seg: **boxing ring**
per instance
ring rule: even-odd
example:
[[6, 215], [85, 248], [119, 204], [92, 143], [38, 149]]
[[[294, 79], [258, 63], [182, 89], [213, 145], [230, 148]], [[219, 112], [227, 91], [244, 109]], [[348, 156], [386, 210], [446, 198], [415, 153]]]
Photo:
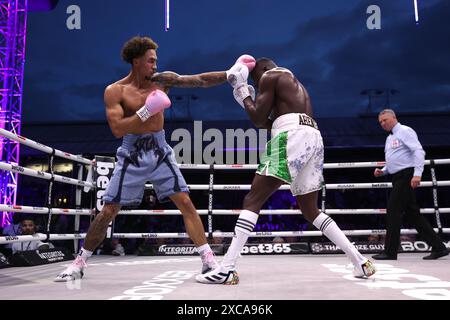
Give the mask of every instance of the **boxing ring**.
[[[242, 280], [238, 286], [203, 285], [195, 282], [194, 275], [200, 271], [200, 258], [196, 256], [183, 257], [161, 256], [138, 256], [128, 255], [124, 257], [94, 256], [90, 258], [86, 275], [82, 280], [64, 284], [52, 282], [54, 277], [69, 261], [30, 267], [13, 267], [0, 269], [1, 299], [57, 299], [168, 300], [238, 300], [345, 299], [385, 299], [392, 300], [415, 299], [450, 299], [450, 277], [448, 256], [432, 262], [422, 260], [423, 253], [400, 254], [398, 260], [387, 263], [375, 263], [379, 271], [372, 277], [365, 280], [354, 278], [347, 266], [348, 261], [344, 254], [331, 254], [323, 255], [307, 253], [284, 255], [276, 255], [278, 247], [272, 246], [275, 255], [244, 255], [238, 262], [238, 271]], [[95, 161], [55, 149], [18, 135], [0, 129], [0, 135], [30, 147], [49, 154], [49, 172], [38, 171], [15, 164], [0, 162], [0, 169], [47, 180], [49, 184], [47, 207], [37, 207], [22, 205], [0, 205], [0, 211], [47, 215], [46, 233], [40, 233], [34, 236], [0, 236], [0, 245], [33, 240], [49, 241], [56, 240], [73, 240], [76, 252], [79, 240], [84, 239], [86, 233], [79, 233], [81, 216], [94, 217], [94, 208], [83, 208], [69, 209], [52, 207], [52, 192], [54, 183], [64, 183], [76, 186], [76, 205], [81, 204], [81, 192], [95, 192], [96, 181], [92, 181], [90, 174], [96, 165]], [[240, 215], [240, 210], [214, 208], [214, 192], [250, 190], [250, 184], [214, 184], [214, 178], [217, 171], [228, 170], [255, 170], [257, 165], [222, 165], [180, 164], [181, 170], [208, 170], [210, 180], [205, 184], [188, 184], [190, 190], [208, 191], [208, 208], [197, 210], [200, 215], [207, 216], [205, 230], [208, 238], [233, 237], [233, 232], [215, 232], [214, 217]], [[431, 181], [421, 181], [420, 188], [432, 188], [434, 208], [422, 208], [421, 213], [434, 215], [436, 231], [442, 234], [450, 234], [450, 229], [442, 225], [441, 214], [449, 214], [450, 208], [440, 208], [437, 191], [439, 187], [450, 186], [450, 180], [437, 180], [434, 166], [450, 164], [450, 159], [425, 160], [431, 171]], [[327, 190], [376, 189], [392, 188], [391, 183], [360, 183], [326, 184], [322, 190], [322, 210], [328, 215], [380, 215], [386, 213], [386, 209], [327, 209]], [[322, 237], [322, 231], [285, 230], [275, 231], [252, 232], [250, 238], [285, 237]], [[51, 215], [75, 215], [74, 234], [51, 234]], [[61, 157], [78, 163], [78, 177], [75, 179], [53, 174], [53, 157]], [[188, 238], [187, 233], [179, 232], [151, 233], [117, 233], [111, 230], [111, 238], [135, 239], [140, 238]], [[385, 162], [350, 162], [346, 163], [325, 163], [324, 169], [370, 168], [383, 166]], [[121, 210], [118, 215], [181, 215], [179, 210]], [[348, 236], [384, 235], [385, 229], [366, 229], [362, 230], [342, 230]], [[261, 215], [299, 215], [302, 211], [291, 209], [261, 210]], [[415, 229], [401, 229], [401, 235], [416, 234]], [[279, 190], [289, 190], [289, 186], [283, 185]], [[146, 188], [151, 189], [151, 185], [146, 183]], [[83, 181], [85, 171], [89, 172]]]

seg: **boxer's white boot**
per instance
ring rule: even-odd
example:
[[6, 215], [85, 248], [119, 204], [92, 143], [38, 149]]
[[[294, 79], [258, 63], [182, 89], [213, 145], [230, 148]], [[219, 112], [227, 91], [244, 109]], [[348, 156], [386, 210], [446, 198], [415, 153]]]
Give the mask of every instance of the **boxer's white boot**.
[[85, 261], [82, 257], [78, 255], [76, 258], [69, 267], [68, 267], [62, 272], [53, 280], [56, 282], [64, 282], [71, 281], [82, 278], [84, 274], [84, 270], [87, 266], [86, 262]]
[[357, 264], [359, 265], [354, 266], [353, 273], [354, 276], [358, 278], [367, 278], [371, 276], [377, 272], [375, 265], [369, 260], [368, 260], [362, 264]]
[[200, 274], [196, 276], [196, 281], [207, 284], [214, 284], [237, 285], [239, 282], [239, 277], [237, 271], [232, 267], [225, 267], [221, 265], [219, 267], [209, 272], [204, 274]]
[[215, 259], [214, 254], [212, 251], [210, 251], [200, 257], [202, 258], [203, 267], [202, 265], [202, 274], [204, 274], [215, 269], [219, 266]]

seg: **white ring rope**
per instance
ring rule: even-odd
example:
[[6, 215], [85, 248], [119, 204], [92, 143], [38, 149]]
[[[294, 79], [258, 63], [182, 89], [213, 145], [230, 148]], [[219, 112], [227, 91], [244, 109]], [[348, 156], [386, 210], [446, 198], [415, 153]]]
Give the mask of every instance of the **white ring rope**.
[[86, 233], [76, 234], [49, 234], [49, 238], [48, 239], [46, 234], [39, 233], [32, 235], [9, 236], [0, 236], [0, 244], [5, 244], [17, 242], [22, 242], [40, 240], [40, 241], [63, 240], [68, 240], [83, 239], [86, 237]]
[[[88, 209], [77, 209], [55, 208], [38, 207], [14, 205], [0, 205], [0, 211], [42, 214], [48, 214], [50, 210], [53, 214], [68, 215], [83, 215], [87, 216], [92, 215], [92, 210]], [[386, 214], [386, 208], [379, 209], [326, 209], [325, 214], [338, 215], [342, 214], [349, 215]], [[174, 209], [157, 209], [155, 210], [120, 210], [118, 214], [123, 215], [181, 215], [181, 211]], [[260, 215], [295, 215], [302, 214], [301, 210], [295, 209], [264, 209], [260, 211]], [[212, 215], [238, 215], [241, 213], [242, 209], [212, 209]], [[434, 213], [434, 208], [421, 208], [419, 213], [426, 214], [430, 214]], [[209, 211], [206, 209], [201, 209], [196, 211], [200, 215], [207, 215]], [[450, 208], [440, 208], [440, 213], [450, 213]]]
[[[60, 175], [52, 174], [27, 168], [24, 167], [3, 162], [0, 162], [0, 169], [47, 180], [54, 178], [54, 181], [75, 185], [93, 188], [94, 184], [87, 181], [78, 180]], [[346, 183], [342, 184], [326, 184], [325, 187], [329, 190], [354, 189], [388, 188], [392, 188], [392, 183]], [[250, 190], [251, 186], [250, 184], [236, 185], [227, 185], [219, 184], [213, 186], [213, 190]], [[194, 184], [188, 186], [190, 190], [209, 190], [210, 186], [207, 184]], [[434, 185], [431, 181], [424, 181], [420, 183], [419, 187], [430, 187]], [[437, 181], [437, 186], [450, 186], [450, 180], [446, 180], [444, 181]], [[282, 185], [278, 190], [290, 190], [289, 185]], [[146, 188], [151, 189], [153, 184], [145, 184]]]
[[[392, 188], [392, 183], [346, 183], [342, 184], [326, 184], [325, 186], [327, 190], [335, 190], [358, 189], [369, 189], [388, 188]], [[252, 184], [232, 185], [217, 184], [213, 186], [213, 190], [250, 190]], [[209, 190], [209, 185], [205, 184], [194, 184], [188, 186], [190, 190]], [[450, 186], [450, 180], [446, 180], [444, 181], [437, 181], [437, 186]], [[419, 187], [430, 187], [434, 184], [431, 183], [433, 182], [425, 181], [420, 183]], [[290, 185], [282, 185], [278, 190], [290, 190]], [[145, 184], [145, 187], [149, 189], [153, 189], [152, 184]]]
[[55, 208], [50, 209], [46, 207], [23, 206], [19, 205], [8, 205], [0, 204], [0, 211], [17, 212], [25, 213], [46, 214], [50, 212], [53, 214], [70, 215], [92, 215], [92, 210], [88, 209], [77, 209]]
[[50, 154], [54, 152], [55, 156], [61, 157], [67, 159], [77, 162], [89, 165], [93, 164], [91, 160], [84, 158], [79, 155], [75, 155], [55, 149], [19, 135], [15, 134], [1, 128], [0, 129], [0, 135], [6, 137], [11, 140], [13, 140], [27, 146], [40, 151]]
[[27, 168], [17, 165], [9, 164], [11, 163], [0, 162], [0, 170], [10, 171], [24, 175], [31, 176], [39, 178], [46, 180], [51, 180], [53, 177], [53, 180], [58, 182], [75, 185], [93, 188], [94, 184], [90, 182], [86, 181], [79, 180], [63, 176], [49, 173], [32, 169]]
[[[319, 236], [323, 236], [322, 232], [318, 231], [263, 231], [259, 232], [252, 232], [250, 237], [272, 237], [276, 236], [285, 237], [294, 236], [298, 237]], [[114, 233], [112, 238], [189, 238], [188, 233]], [[180, 210], [120, 210], [119, 215], [181, 215]], [[385, 214], [387, 209], [327, 209], [326, 214]], [[0, 205], [0, 210], [4, 210], [42, 214], [48, 213], [49, 208], [38, 207], [14, 206]], [[12, 236], [0, 237], [0, 244], [19, 242], [23, 242], [33, 240], [45, 240], [47, 235], [38, 234], [35, 236]], [[52, 208], [52, 214], [91, 215], [91, 210], [87, 209], [72, 209]], [[342, 230], [346, 235], [355, 236], [382, 234], [387, 232], [382, 229], [373, 229], [371, 230]], [[86, 233], [81, 234], [50, 234], [48, 240], [64, 240], [85, 239]], [[274, 214], [293, 215], [302, 214], [300, 210], [286, 209], [278, 209], [276, 210], [261, 210], [259, 214], [264, 215]], [[213, 210], [213, 215], [240, 215], [241, 209], [229, 210], [218, 209], [220, 210]], [[213, 232], [213, 237], [234, 237], [234, 232]], [[401, 234], [417, 234], [417, 231], [413, 229], [401, 229]], [[419, 211], [422, 213], [429, 214], [434, 213], [434, 208], [426, 208]], [[207, 215], [209, 210], [196, 210], [201, 215]], [[441, 208], [441, 213], [450, 213], [450, 208]], [[450, 233], [450, 228], [442, 228], [442, 233]], [[436, 231], [440, 230], [435, 228]]]
[[[95, 182], [93, 183], [35, 170], [12, 164], [0, 162], [0, 169], [43, 179], [87, 187], [94, 188]], [[0, 128], [0, 135], [43, 152], [88, 165], [93, 165], [94, 161], [52, 148]], [[93, 215], [92, 209], [78, 209], [50, 208], [0, 204], [0, 211], [20, 212], [42, 214]], [[32, 236], [0, 236], [0, 244], [38, 240], [66, 240], [85, 239], [86, 233], [62, 234], [45, 234], [39, 233]], [[216, 170], [233, 170], [237, 169], [250, 170], [256, 170], [259, 165], [244, 165], [238, 164], [226, 165], [178, 164], [181, 169]], [[393, 183], [346, 183], [344, 184], [326, 184], [325, 189], [330, 190], [391, 188]], [[112, 238], [189, 238], [188, 233], [114, 233]], [[263, 231], [261, 232], [252, 232], [250, 236], [255, 237], [294, 236], [298, 237], [309, 236], [323, 236], [322, 231]], [[376, 162], [352, 162], [324, 164], [324, 169], [363, 168], [384, 166], [385, 162], [378, 161]], [[325, 209], [326, 214], [385, 214], [387, 209]], [[120, 210], [119, 215], [180, 215], [180, 210]], [[240, 215], [241, 209], [213, 209], [211, 210], [196, 210], [201, 215]], [[366, 230], [343, 230], [344, 234], [351, 236], [385, 234], [387, 230], [379, 229]], [[301, 210], [285, 209], [278, 209], [274, 210], [260, 210], [261, 215], [279, 214], [288, 215], [301, 214]], [[251, 184], [243, 185], [213, 185], [213, 190], [250, 190]], [[192, 190], [210, 190], [210, 185], [206, 184], [187, 185]], [[234, 232], [212, 232], [213, 237], [234, 237]], [[450, 164], [450, 159], [435, 159], [433, 165]], [[400, 234], [418, 234], [415, 229], [402, 229]], [[435, 213], [436, 208], [424, 208], [419, 211], [426, 214]], [[450, 180], [436, 182], [436, 186], [450, 186]], [[420, 183], [420, 187], [433, 187], [433, 182], [425, 181]], [[440, 213], [450, 213], [450, 208], [439, 208]], [[282, 185], [279, 190], [290, 190], [289, 185]], [[442, 233], [450, 233], [450, 228], [441, 228]], [[429, 165], [434, 160], [426, 160], [424, 165]], [[152, 188], [152, 184], [146, 184], [145, 188]]]
[[[322, 231], [261, 231], [259, 232], [252, 232], [249, 237], [257, 237], [261, 238], [268, 237], [316, 237], [323, 236]], [[141, 238], [145, 239], [150, 238], [154, 239], [159, 238], [189, 238], [188, 233], [114, 233], [112, 238], [135, 239]], [[30, 241], [39, 240], [47, 240], [47, 235], [38, 232], [36, 235], [14, 236], [0, 236], [0, 244], [5, 244], [9, 243]], [[382, 229], [367, 229], [363, 230], [341, 230], [345, 235], [350, 236], [385, 235], [387, 230]], [[81, 233], [79, 234], [50, 234], [48, 240], [66, 240], [83, 239], [86, 237], [86, 233]], [[213, 232], [213, 237], [226, 237], [230, 238], [235, 236], [233, 232]], [[401, 229], [401, 235], [415, 234], [419, 233], [414, 229]], [[447, 234], [450, 233], [450, 228], [442, 228], [442, 232]], [[434, 228], [435, 233], [440, 229]], [[206, 232], [204, 236], [208, 236]]]
[[[376, 167], [380, 167], [385, 165], [385, 161], [377, 161], [373, 162], [354, 162], [332, 163], [324, 163], [324, 169], [331, 169], [354, 168], [361, 168]], [[258, 166], [257, 164], [240, 164], [224, 165], [220, 165], [214, 164], [212, 168], [219, 170], [234, 170], [238, 169], [247, 170], [256, 170]], [[177, 164], [182, 169], [190, 169], [209, 170], [211, 165], [204, 164]], [[435, 165], [450, 164], [450, 159], [434, 159]], [[431, 160], [425, 160], [425, 165], [429, 165]]]

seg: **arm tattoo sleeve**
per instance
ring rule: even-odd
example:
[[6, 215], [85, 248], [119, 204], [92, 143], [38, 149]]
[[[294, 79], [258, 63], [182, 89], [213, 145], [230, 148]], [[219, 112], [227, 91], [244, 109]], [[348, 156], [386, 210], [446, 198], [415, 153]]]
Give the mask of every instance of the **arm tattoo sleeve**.
[[173, 72], [165, 72], [154, 75], [151, 80], [157, 82], [166, 87], [179, 87], [183, 88], [204, 87], [209, 87], [221, 84], [226, 81], [226, 76], [225, 72], [211, 72], [194, 75], [179, 75]]

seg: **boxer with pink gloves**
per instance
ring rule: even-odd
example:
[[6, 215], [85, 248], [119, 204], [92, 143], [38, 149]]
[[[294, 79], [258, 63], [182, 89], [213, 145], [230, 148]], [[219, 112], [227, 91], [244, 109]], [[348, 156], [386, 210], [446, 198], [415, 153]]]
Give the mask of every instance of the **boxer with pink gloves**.
[[87, 260], [104, 239], [109, 224], [117, 215], [122, 205], [138, 205], [143, 197], [145, 182], [151, 182], [160, 202], [172, 200], [182, 213], [187, 232], [196, 246], [202, 261], [202, 273], [215, 269], [218, 265], [211, 249], [207, 242], [202, 222], [189, 196], [188, 187], [177, 165], [173, 151], [165, 139], [164, 128], [164, 110], [172, 105], [167, 94], [171, 87], [191, 88], [215, 86], [229, 81], [239, 86], [246, 82], [249, 71], [255, 67], [255, 60], [250, 56], [244, 55], [239, 58], [230, 70], [192, 75], [179, 75], [173, 72], [156, 73], [157, 65], [157, 57], [156, 50], [158, 46], [151, 38], [136, 36], [126, 42], [122, 50], [122, 59], [131, 65], [131, 72], [126, 76], [105, 88], [104, 98], [108, 123], [114, 136], [123, 139], [122, 144], [117, 151], [117, 160], [113, 175], [103, 196], [104, 206], [89, 227], [83, 246], [73, 263], [57, 276], [55, 281], [59, 282], [72, 281], [83, 277]]

